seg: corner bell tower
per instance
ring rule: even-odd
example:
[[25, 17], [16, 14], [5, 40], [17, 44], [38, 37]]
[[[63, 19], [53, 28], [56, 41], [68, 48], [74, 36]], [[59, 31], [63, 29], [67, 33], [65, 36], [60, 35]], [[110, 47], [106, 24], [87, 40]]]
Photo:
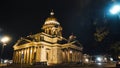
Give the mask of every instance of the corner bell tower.
[[51, 16], [46, 19], [44, 24], [42, 28], [44, 32], [45, 33], [50, 35], [55, 36], [57, 37], [62, 36], [62, 26], [61, 28], [60, 24], [54, 16], [54, 12], [52, 11], [51, 11], [50, 15]]

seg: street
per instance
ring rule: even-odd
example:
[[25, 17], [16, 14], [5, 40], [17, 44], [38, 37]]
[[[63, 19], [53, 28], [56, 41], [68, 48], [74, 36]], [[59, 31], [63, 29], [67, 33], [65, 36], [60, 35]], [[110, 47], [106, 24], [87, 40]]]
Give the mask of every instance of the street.
[[5, 66], [0, 66], [0, 68], [116, 68], [116, 67], [115, 63], [105, 63], [103, 64], [96, 64], [82, 65], [76, 64], [72, 65], [74, 64], [66, 65], [62, 65], [48, 66], [42, 66], [38, 65], [34, 66], [31, 66], [27, 65], [29, 66], [25, 65], [20, 66], [22, 65], [9, 65], [7, 66], [3, 65]]

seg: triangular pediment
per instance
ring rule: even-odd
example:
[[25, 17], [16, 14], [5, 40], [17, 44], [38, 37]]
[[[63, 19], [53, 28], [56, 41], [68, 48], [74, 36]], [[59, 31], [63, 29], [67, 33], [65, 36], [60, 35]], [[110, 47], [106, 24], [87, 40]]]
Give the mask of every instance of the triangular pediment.
[[15, 46], [19, 46], [24, 44], [32, 42], [31, 40], [23, 38], [22, 38], [20, 39], [19, 39], [15, 45]]

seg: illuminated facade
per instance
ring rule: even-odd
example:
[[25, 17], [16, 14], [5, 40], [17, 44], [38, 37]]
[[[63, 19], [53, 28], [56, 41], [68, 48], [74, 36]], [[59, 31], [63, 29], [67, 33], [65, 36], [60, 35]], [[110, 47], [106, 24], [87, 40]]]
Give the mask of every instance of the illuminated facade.
[[44, 24], [42, 28], [43, 32], [38, 33], [33, 35], [30, 35], [26, 37], [22, 38], [21, 37], [13, 47], [14, 49], [13, 59], [13, 63], [18, 63], [18, 64], [20, 63], [27, 64], [42, 63], [46, 63], [48, 65], [53, 64], [70, 63], [77, 63], [81, 61], [82, 59], [82, 49], [83, 49], [81, 44], [77, 41], [75, 40], [75, 36], [71, 35], [68, 40], [63, 37], [62, 36], [62, 26], [61, 28], [60, 24], [54, 16], [54, 14], [55, 13], [51, 12], [49, 17], [46, 19]]

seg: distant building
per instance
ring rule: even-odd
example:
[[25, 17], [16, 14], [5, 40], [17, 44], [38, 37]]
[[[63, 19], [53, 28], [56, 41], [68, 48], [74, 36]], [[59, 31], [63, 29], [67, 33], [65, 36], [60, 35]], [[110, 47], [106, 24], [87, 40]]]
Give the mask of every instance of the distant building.
[[[46, 19], [44, 24], [42, 28], [43, 32], [38, 33], [33, 35], [30, 35], [26, 37], [22, 38], [19, 39], [13, 47], [14, 49], [13, 59], [13, 63], [17, 63], [30, 64], [41, 63], [45, 63], [49, 65], [52, 64], [70, 63], [77, 63], [81, 61], [82, 59], [82, 50], [83, 48], [81, 44], [76, 40], [74, 39], [77, 38], [73, 35], [70, 36], [68, 40], [63, 37], [62, 36], [62, 26], [61, 28], [60, 24], [54, 16], [54, 14], [53, 10], [50, 14], [50, 15], [51, 16]], [[73, 41], [72, 39], [73, 37]]]

